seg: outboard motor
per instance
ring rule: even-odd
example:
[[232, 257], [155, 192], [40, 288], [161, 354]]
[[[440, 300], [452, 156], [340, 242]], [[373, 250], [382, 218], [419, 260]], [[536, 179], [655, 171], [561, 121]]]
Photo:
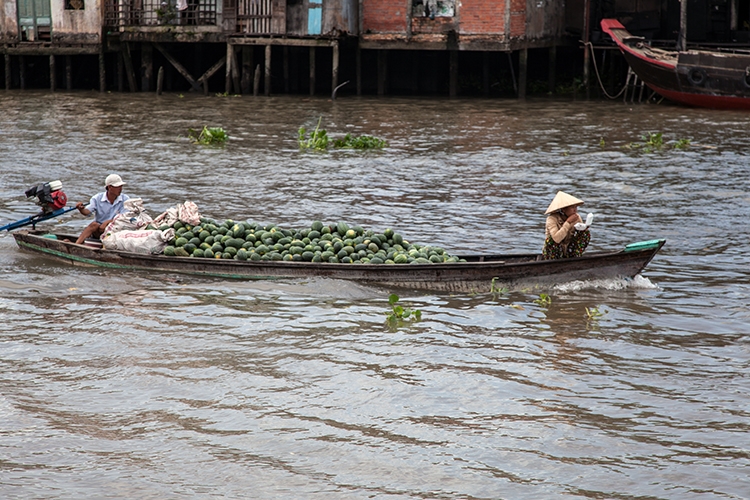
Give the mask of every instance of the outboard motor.
[[25, 191], [26, 198], [36, 198], [35, 203], [41, 207], [44, 214], [48, 214], [64, 207], [67, 203], [67, 197], [62, 190], [62, 184], [60, 180], [52, 181], [32, 187]]

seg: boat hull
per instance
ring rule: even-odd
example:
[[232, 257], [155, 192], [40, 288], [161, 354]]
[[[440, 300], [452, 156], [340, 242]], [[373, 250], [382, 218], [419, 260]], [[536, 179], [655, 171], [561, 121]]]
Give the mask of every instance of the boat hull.
[[388, 287], [463, 293], [482, 293], [497, 289], [548, 285], [573, 281], [618, 278], [631, 278], [640, 273], [664, 244], [664, 240], [659, 240], [643, 249], [636, 248], [631, 251], [593, 252], [578, 258], [541, 261], [536, 254], [517, 254], [489, 256], [466, 256], [467, 262], [418, 264], [345, 264], [277, 261], [246, 261], [153, 255], [107, 250], [73, 243], [75, 237], [68, 235], [51, 235], [42, 231], [19, 231], [13, 235], [20, 248], [53, 257], [70, 264], [118, 269], [182, 273], [199, 276], [239, 279], [257, 279], [261, 280], [317, 277], [352, 280], [362, 283]]
[[691, 106], [718, 109], [750, 109], [750, 54], [736, 54], [701, 50], [669, 51], [650, 47], [643, 38], [632, 36], [618, 21], [611, 19], [604, 19], [601, 24], [604, 31], [610, 35], [621, 51], [634, 73], [650, 88], [667, 99]]

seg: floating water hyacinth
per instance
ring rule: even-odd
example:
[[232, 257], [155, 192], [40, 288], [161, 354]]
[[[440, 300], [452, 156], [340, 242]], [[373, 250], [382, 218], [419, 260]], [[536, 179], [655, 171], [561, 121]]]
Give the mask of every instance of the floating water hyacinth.
[[228, 136], [224, 129], [220, 127], [213, 127], [211, 128], [204, 126], [200, 133], [193, 129], [189, 129], [189, 138], [196, 144], [210, 145], [223, 144], [228, 140]]
[[328, 136], [326, 130], [320, 128], [322, 117], [318, 120], [316, 127], [308, 137], [306, 128], [302, 127], [298, 130], [298, 144], [301, 149], [312, 149], [322, 151], [327, 149], [330, 143], [334, 148], [345, 149], [376, 149], [385, 147], [387, 143], [385, 140], [368, 135], [364, 135], [356, 137], [350, 134], [346, 134], [343, 138], [331, 140]]

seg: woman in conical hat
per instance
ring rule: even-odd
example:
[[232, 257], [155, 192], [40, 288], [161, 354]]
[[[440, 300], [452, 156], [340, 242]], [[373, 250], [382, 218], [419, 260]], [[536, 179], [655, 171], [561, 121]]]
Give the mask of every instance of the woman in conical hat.
[[575, 224], [583, 222], [577, 211], [579, 206], [584, 205], [583, 201], [562, 191], [558, 191], [545, 213], [547, 215], [545, 241], [541, 257], [545, 260], [582, 256], [590, 241], [590, 232], [588, 227], [580, 231], [575, 228]]

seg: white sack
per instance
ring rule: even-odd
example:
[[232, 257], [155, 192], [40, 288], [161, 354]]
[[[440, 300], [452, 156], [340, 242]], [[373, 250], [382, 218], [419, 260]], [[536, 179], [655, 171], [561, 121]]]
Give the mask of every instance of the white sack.
[[162, 253], [168, 242], [174, 237], [175, 233], [174, 229], [170, 228], [164, 231], [154, 230], [123, 230], [116, 232], [107, 232], [102, 238], [102, 242], [105, 249], [110, 250], [119, 250], [142, 254], [158, 254]]

